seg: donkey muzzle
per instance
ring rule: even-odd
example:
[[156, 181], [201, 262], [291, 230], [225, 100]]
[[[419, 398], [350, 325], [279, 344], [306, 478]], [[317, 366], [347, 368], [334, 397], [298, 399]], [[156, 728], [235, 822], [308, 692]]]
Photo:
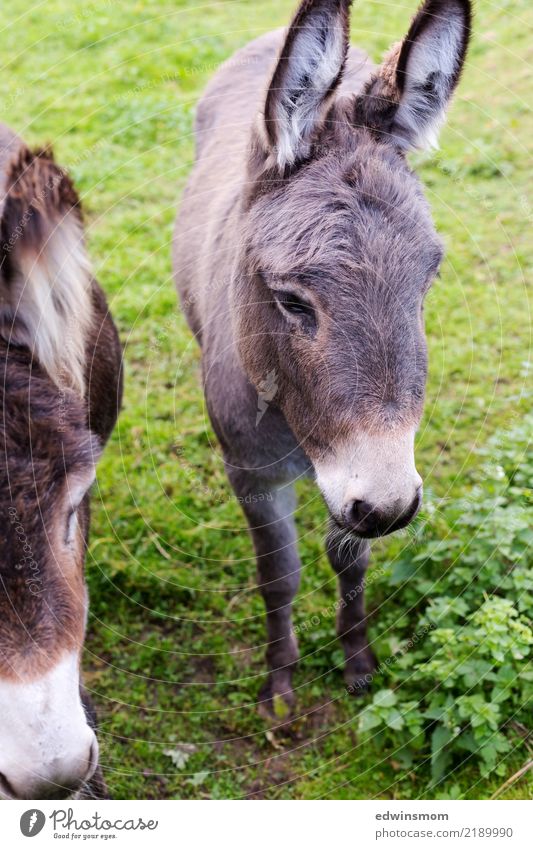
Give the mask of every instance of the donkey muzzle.
[[18, 799], [66, 798], [79, 790], [84, 783], [90, 780], [98, 765], [98, 745], [95, 733], [88, 723], [80, 698], [79, 679], [79, 659], [76, 652], [65, 656], [45, 673], [25, 680], [15, 679], [0, 679], [0, 713], [2, 720], [0, 727], [0, 797]]
[[334, 520], [341, 529], [363, 538], [370, 538], [387, 535], [408, 525], [416, 515], [422, 503], [422, 479], [416, 470], [414, 452], [414, 428], [382, 434], [357, 433], [347, 442], [333, 447], [329, 455], [314, 462], [318, 483]]
[[44, 767], [38, 764], [16, 765], [8, 765], [6, 772], [0, 772], [0, 798], [13, 799], [65, 799], [76, 793], [85, 783], [89, 781], [97, 766], [98, 760], [98, 747], [95, 737], [87, 750], [86, 746], [76, 754], [71, 753], [62, 761], [56, 761], [51, 765]]
[[346, 504], [342, 512], [342, 528], [361, 538], [372, 538], [385, 536], [407, 526], [413, 520], [420, 508], [422, 501], [422, 486], [419, 486], [410, 505], [406, 508], [399, 502], [385, 510], [380, 509], [380, 507], [363, 500], [354, 499]]

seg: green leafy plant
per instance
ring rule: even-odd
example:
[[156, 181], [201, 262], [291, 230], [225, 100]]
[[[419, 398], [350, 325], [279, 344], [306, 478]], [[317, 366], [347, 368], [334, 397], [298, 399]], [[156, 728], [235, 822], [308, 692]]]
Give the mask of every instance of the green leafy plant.
[[455, 502], [432, 504], [416, 535], [414, 557], [411, 545], [395, 560], [389, 577], [410, 612], [400, 622], [400, 643], [397, 620], [389, 619], [389, 633], [396, 632], [392, 655], [382, 667], [389, 687], [378, 690], [359, 718], [359, 732], [380, 747], [395, 746], [397, 759], [406, 767], [423, 758], [431, 760], [432, 784], [439, 783], [458, 762], [474, 758], [482, 775], [506, 773], [504, 755], [520, 742], [510, 731], [519, 722], [528, 723], [533, 691], [533, 672], [530, 661], [533, 632], [530, 618], [533, 607], [533, 502], [531, 486], [533, 479], [533, 453], [528, 449], [533, 423], [531, 415], [512, 428], [496, 435], [480, 453], [481, 463], [475, 473], [476, 481], [467, 497]]

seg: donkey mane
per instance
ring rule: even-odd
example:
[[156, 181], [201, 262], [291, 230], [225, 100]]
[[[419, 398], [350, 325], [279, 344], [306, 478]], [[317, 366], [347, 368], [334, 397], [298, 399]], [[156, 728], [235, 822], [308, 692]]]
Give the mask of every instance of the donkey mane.
[[93, 278], [84, 243], [83, 225], [79, 198], [67, 174], [55, 163], [50, 149], [40, 149], [33, 152], [23, 145], [8, 168], [0, 236], [0, 334], [8, 343], [28, 347], [59, 389], [71, 388], [84, 397], [86, 345], [93, 318], [92, 295]]

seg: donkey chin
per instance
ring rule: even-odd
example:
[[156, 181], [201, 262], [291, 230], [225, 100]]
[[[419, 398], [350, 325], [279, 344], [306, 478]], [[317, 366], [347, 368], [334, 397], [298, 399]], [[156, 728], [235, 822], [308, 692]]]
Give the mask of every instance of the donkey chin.
[[317, 481], [331, 514], [333, 525], [345, 534], [361, 538], [373, 538], [387, 535], [408, 525], [419, 511], [422, 501], [422, 480], [416, 469], [414, 457], [414, 430], [384, 435], [361, 433], [337, 446], [322, 459], [314, 462]]

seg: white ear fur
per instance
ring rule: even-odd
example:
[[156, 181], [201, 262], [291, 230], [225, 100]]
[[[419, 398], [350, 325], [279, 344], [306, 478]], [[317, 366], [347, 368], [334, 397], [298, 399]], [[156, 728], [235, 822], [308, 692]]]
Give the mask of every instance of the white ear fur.
[[348, 3], [342, 1], [336, 4], [316, 2], [309, 12], [299, 20], [298, 15], [293, 25], [293, 37], [286, 40], [267, 98], [265, 117], [273, 125], [268, 131], [272, 144], [272, 154], [280, 169], [307, 155], [311, 135], [323, 117], [326, 105], [344, 66], [347, 48], [346, 24]]
[[397, 142], [404, 148], [429, 148], [437, 146], [439, 130], [444, 122], [446, 110], [456, 84], [464, 56], [468, 35], [468, 22], [463, 4], [452, 2], [448, 5], [442, 4], [440, 13], [434, 14], [410, 47], [404, 73], [404, 87], [391, 131]]
[[59, 388], [72, 388], [82, 396], [85, 394], [85, 350], [88, 332], [92, 322], [91, 271], [84, 245], [81, 225], [73, 213], [69, 212], [53, 231], [39, 255], [21, 253], [20, 272], [12, 287], [12, 306], [14, 319], [11, 340], [33, 350], [37, 359]]

